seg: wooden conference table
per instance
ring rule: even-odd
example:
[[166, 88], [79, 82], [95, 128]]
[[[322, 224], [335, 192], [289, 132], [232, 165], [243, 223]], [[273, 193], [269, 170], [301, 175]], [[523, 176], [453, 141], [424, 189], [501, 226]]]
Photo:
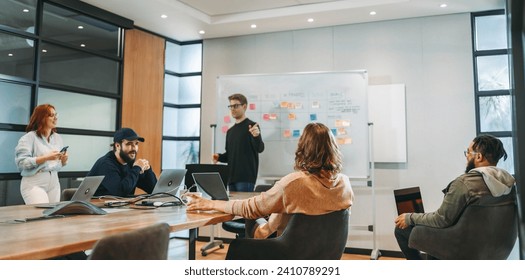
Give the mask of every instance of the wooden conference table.
[[197, 228], [232, 220], [234, 215], [217, 212], [186, 212], [186, 206], [162, 207], [144, 210], [135, 209], [103, 208], [109, 213], [105, 215], [77, 215], [60, 218], [40, 220], [21, 223], [13, 221], [17, 219], [42, 216], [43, 209], [28, 205], [10, 206], [0, 207], [0, 259], [47, 259], [93, 248], [95, 242], [104, 237], [117, 233], [129, 231], [164, 222], [169, 224], [172, 232], [184, 230], [189, 230], [189, 260], [195, 260], [195, 244], [197, 236]]

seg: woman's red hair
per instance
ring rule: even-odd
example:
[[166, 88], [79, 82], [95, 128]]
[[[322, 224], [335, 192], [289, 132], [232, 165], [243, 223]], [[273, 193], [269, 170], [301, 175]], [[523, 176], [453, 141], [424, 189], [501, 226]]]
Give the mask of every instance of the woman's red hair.
[[[55, 109], [55, 107], [49, 104], [43, 104], [36, 106], [32, 114], [29, 123], [26, 128], [26, 132], [35, 131], [37, 135], [41, 137], [43, 134], [45, 129], [46, 121], [45, 121], [47, 117], [51, 116], [51, 109]], [[56, 133], [56, 128], [52, 128], [52, 133]]]

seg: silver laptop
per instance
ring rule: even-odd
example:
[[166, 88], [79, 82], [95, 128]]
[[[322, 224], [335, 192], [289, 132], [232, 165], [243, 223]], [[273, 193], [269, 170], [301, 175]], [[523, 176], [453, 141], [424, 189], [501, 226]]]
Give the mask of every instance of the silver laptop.
[[186, 169], [166, 169], [162, 171], [160, 176], [151, 194], [162, 193], [166, 193], [170, 194], [175, 195], [180, 187], [183, 180], [187, 171]]
[[212, 200], [225, 200], [225, 201], [229, 200], [229, 197], [221, 177], [218, 172], [209, 172], [205, 173], [192, 173], [192, 176], [197, 186], [210, 196]]
[[[81, 201], [88, 202], [92, 199], [94, 194], [98, 188], [105, 176], [86, 176], [83, 180], [78, 188], [72, 197], [70, 201]], [[67, 201], [62, 201], [60, 202], [54, 203], [36, 204], [35, 206], [39, 208], [53, 208], [61, 204], [67, 203]]]

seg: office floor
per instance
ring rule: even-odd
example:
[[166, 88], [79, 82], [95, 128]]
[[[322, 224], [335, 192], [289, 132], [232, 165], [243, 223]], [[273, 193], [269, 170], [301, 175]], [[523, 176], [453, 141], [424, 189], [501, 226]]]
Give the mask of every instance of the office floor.
[[[182, 260], [187, 259], [187, 250], [188, 246], [186, 240], [181, 239], [171, 238], [170, 245], [168, 255], [168, 260]], [[197, 250], [196, 255], [196, 260], [224, 260], [228, 249], [228, 244], [224, 244], [225, 247], [223, 249], [217, 248], [210, 250], [207, 256], [202, 256], [200, 250], [201, 247], [207, 243], [205, 242], [197, 242], [196, 247]], [[344, 254], [341, 260], [370, 260], [370, 255], [348, 254]], [[384, 257], [380, 257], [379, 260], [405, 260], [402, 258]]]

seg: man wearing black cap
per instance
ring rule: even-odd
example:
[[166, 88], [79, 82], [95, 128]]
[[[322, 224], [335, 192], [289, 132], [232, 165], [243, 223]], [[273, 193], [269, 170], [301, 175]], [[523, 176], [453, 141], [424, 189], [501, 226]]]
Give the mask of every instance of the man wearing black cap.
[[130, 128], [123, 128], [114, 133], [113, 145], [113, 150], [97, 160], [87, 176], [93, 176], [106, 175], [96, 192], [95, 196], [112, 195], [122, 197], [133, 196], [137, 187], [148, 193], [152, 192], [157, 180], [156, 176], [146, 159], [137, 159], [137, 154], [139, 147], [139, 142], [145, 142], [144, 138], [138, 136], [136, 132]]

